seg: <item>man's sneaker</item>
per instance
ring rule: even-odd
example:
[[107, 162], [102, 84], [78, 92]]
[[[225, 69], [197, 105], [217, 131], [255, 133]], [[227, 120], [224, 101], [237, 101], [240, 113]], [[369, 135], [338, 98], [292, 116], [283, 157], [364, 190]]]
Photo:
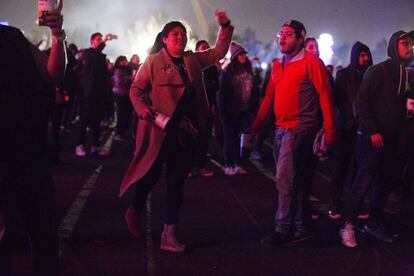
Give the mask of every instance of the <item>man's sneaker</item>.
[[376, 226], [375, 227], [371, 226], [365, 225], [363, 229], [364, 232], [369, 234], [380, 240], [384, 242], [391, 243], [394, 241], [393, 237], [389, 234], [387, 232], [383, 226], [382, 225]]
[[335, 209], [330, 209], [332, 210], [329, 210], [328, 214], [331, 219], [336, 220], [340, 219], [341, 217], [341, 212], [340, 214], [339, 210]]
[[114, 136], [114, 140], [119, 141], [124, 141], [125, 139], [125, 137], [121, 134], [117, 134]]
[[211, 169], [203, 168], [202, 170], [201, 168], [198, 172], [198, 175], [205, 177], [209, 177], [214, 175], [214, 173]]
[[312, 239], [313, 238], [313, 234], [307, 231], [303, 231], [299, 232], [295, 232], [291, 240], [292, 243], [298, 243], [308, 241]]
[[235, 171], [234, 171], [233, 167], [225, 167], [224, 170], [224, 174], [231, 176], [235, 175]]
[[86, 155], [86, 152], [84, 147], [81, 143], [81, 145], [78, 145], [75, 150], [75, 154], [80, 157], [82, 157]]
[[92, 146], [90, 150], [90, 154], [93, 154], [91, 155], [96, 154], [99, 152], [100, 148], [101, 147], [96, 146]]
[[341, 228], [339, 233], [342, 239], [342, 242], [344, 246], [350, 248], [354, 248], [357, 246], [357, 242], [356, 241], [354, 227], [353, 225], [349, 223], [345, 223], [343, 228], [342, 229]]
[[234, 169], [233, 168], [235, 174], [247, 174], [247, 171], [243, 168], [239, 166], [235, 166]]
[[365, 220], [369, 218], [369, 213], [361, 213], [357, 215], [357, 218], [363, 220]]
[[270, 245], [278, 245], [286, 243], [291, 241], [292, 237], [290, 234], [277, 232], [276, 231], [271, 234], [272, 235], [267, 236], [261, 240], [262, 243]]
[[111, 153], [109, 151], [106, 147], [102, 147], [102, 149], [101, 147], [98, 153], [100, 156], [107, 156]]

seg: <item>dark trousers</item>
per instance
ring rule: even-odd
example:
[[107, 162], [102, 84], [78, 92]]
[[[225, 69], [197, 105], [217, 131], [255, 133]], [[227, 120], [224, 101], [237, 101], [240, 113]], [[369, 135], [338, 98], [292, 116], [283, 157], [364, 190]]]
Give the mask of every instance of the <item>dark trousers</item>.
[[398, 184], [400, 180], [402, 159], [400, 157], [401, 150], [398, 143], [399, 138], [394, 136], [384, 136], [384, 147], [380, 148], [372, 147], [370, 135], [358, 134], [356, 149], [356, 158], [357, 172], [345, 205], [344, 219], [349, 222], [354, 223], [357, 215], [361, 208], [365, 196], [369, 193], [370, 198], [369, 213], [369, 219], [368, 223], [375, 226], [382, 222], [382, 216], [383, 212], [389, 192]]
[[166, 166], [166, 221], [165, 223], [169, 225], [178, 223], [179, 217], [179, 211], [181, 206], [183, 194], [183, 186], [192, 165], [194, 154], [193, 147], [189, 146], [185, 147], [179, 144], [174, 133], [168, 133], [165, 139], [159, 154], [152, 166], [145, 176], [136, 183], [134, 184], [135, 190], [131, 205], [134, 209], [139, 211], [144, 208], [148, 195], [161, 176], [163, 166], [164, 162]]
[[195, 165], [194, 164], [195, 169], [200, 170], [198, 169], [203, 169], [207, 160], [207, 155], [209, 143], [210, 138], [211, 138], [213, 126], [213, 119], [211, 115], [207, 118], [206, 122], [205, 127], [200, 133], [198, 145], [196, 150]]
[[28, 157], [28, 162], [16, 164], [0, 164], [1, 168], [0, 183], [0, 208], [4, 218], [5, 226], [6, 230], [4, 238], [0, 242], [0, 275], [11, 275], [12, 267], [12, 257], [16, 239], [15, 234], [19, 232], [16, 227], [20, 227], [22, 223], [30, 239], [31, 249], [34, 267], [36, 275], [59, 275], [58, 239], [54, 217], [53, 184], [48, 165], [46, 154], [40, 155], [29, 159]]
[[103, 106], [102, 99], [98, 99], [90, 95], [86, 92], [82, 99], [80, 114], [80, 131], [79, 136], [78, 145], [85, 145], [86, 136], [86, 132], [88, 125], [92, 129], [93, 135], [93, 146], [99, 147], [100, 143], [101, 126], [100, 125], [103, 115]]
[[[332, 169], [331, 173], [332, 181], [329, 192], [330, 196], [329, 205], [330, 203], [330, 209], [341, 209], [344, 190], [347, 183], [346, 181], [350, 179], [353, 180], [355, 173], [355, 150], [357, 134], [357, 129], [352, 129], [350, 130], [338, 130], [336, 134], [336, 139], [333, 150], [332, 155]], [[348, 176], [348, 171], [352, 175]]]
[[240, 157], [240, 132], [250, 126], [251, 120], [251, 115], [247, 112], [240, 112], [237, 114], [221, 114], [223, 130], [224, 138], [224, 160], [225, 166], [229, 166], [232, 167], [240, 165], [241, 158]]
[[115, 98], [118, 109], [118, 119], [116, 129], [116, 133], [121, 135], [125, 135], [129, 130], [131, 126], [131, 120], [132, 116], [133, 108], [132, 104], [130, 100], [129, 95], [115, 95]]

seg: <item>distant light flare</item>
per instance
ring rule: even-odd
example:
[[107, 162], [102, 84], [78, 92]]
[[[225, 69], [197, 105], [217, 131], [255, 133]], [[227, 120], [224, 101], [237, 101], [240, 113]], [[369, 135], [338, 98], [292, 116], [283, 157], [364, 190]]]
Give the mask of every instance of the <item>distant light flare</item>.
[[327, 33], [324, 33], [319, 36], [319, 39], [317, 39], [319, 47], [320, 54], [320, 58], [324, 61], [325, 65], [333, 64], [332, 63], [332, 58], [334, 53], [332, 49], [332, 47], [334, 44], [333, 36]]
[[[146, 22], [137, 21], [133, 29], [127, 30], [126, 35], [126, 45], [130, 45], [126, 49], [122, 50], [127, 57], [130, 57], [134, 54], [138, 54], [142, 62], [148, 55], [150, 49], [154, 43], [155, 39], [157, 35], [162, 29], [163, 25], [153, 17]], [[195, 48], [196, 40], [191, 37], [191, 30], [189, 26], [185, 22], [181, 21], [185, 26], [187, 30], [188, 40], [186, 50], [192, 50]], [[122, 38], [119, 39], [122, 40]]]

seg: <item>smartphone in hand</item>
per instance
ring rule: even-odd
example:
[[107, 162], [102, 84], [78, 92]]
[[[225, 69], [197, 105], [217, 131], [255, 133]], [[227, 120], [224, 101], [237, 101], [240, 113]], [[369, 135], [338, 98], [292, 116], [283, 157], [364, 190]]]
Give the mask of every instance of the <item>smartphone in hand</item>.
[[44, 26], [45, 24], [45, 18], [48, 14], [51, 11], [56, 9], [57, 7], [57, 0], [38, 0], [38, 22], [39, 26]]

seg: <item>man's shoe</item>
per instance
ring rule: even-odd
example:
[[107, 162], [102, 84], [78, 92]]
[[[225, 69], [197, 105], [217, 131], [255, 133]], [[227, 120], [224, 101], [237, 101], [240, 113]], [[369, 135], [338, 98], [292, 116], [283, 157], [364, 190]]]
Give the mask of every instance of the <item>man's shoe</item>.
[[345, 223], [343, 228], [342, 229], [341, 228], [339, 233], [342, 239], [342, 242], [345, 247], [351, 248], [355, 248], [357, 245], [357, 244], [355, 236], [354, 226], [350, 223]]
[[369, 234], [380, 240], [384, 242], [391, 243], [395, 240], [394, 239], [390, 234], [389, 235], [383, 226], [381, 225], [373, 227], [371, 226], [365, 225], [363, 229], [364, 232]]
[[126, 212], [124, 217], [128, 227], [128, 229], [131, 235], [136, 238], [140, 238], [142, 236], [142, 232], [141, 228], [139, 212], [133, 208], [131, 207], [129, 207]]
[[85, 150], [84, 145], [81, 144], [77, 146], [75, 150], [75, 154], [80, 157], [82, 157], [86, 155], [86, 151]]
[[200, 169], [198, 173], [198, 175], [205, 177], [209, 177], [214, 175], [214, 172], [212, 170], [205, 168], [201, 169]]
[[262, 239], [261, 241], [263, 244], [274, 245], [280, 245], [288, 242], [291, 241], [292, 237], [290, 234], [287, 234], [274, 231], [271, 235], [270, 235]]
[[243, 174], [241, 175], [247, 174], [247, 171], [243, 168], [239, 166], [235, 166], [233, 169], [235, 174]]
[[108, 156], [110, 153], [108, 149], [104, 147], [100, 148], [100, 149], [98, 153], [100, 156]]
[[114, 137], [114, 140], [117, 141], [124, 141], [125, 139], [124, 135], [120, 134], [116, 134]]
[[357, 218], [363, 220], [365, 220], [369, 218], [369, 213], [361, 213], [357, 215]]
[[335, 208], [335, 209], [328, 210], [330, 211], [328, 212], [329, 218], [334, 219], [332, 220], [337, 220], [341, 218], [341, 214], [338, 209]]
[[234, 171], [233, 167], [225, 167], [224, 170], [224, 174], [231, 176], [235, 175], [235, 171]]
[[293, 238], [291, 240], [292, 243], [299, 243], [308, 241], [312, 239], [313, 238], [313, 234], [309, 232], [305, 232], [301, 231], [303, 232], [298, 232], [294, 233]]

